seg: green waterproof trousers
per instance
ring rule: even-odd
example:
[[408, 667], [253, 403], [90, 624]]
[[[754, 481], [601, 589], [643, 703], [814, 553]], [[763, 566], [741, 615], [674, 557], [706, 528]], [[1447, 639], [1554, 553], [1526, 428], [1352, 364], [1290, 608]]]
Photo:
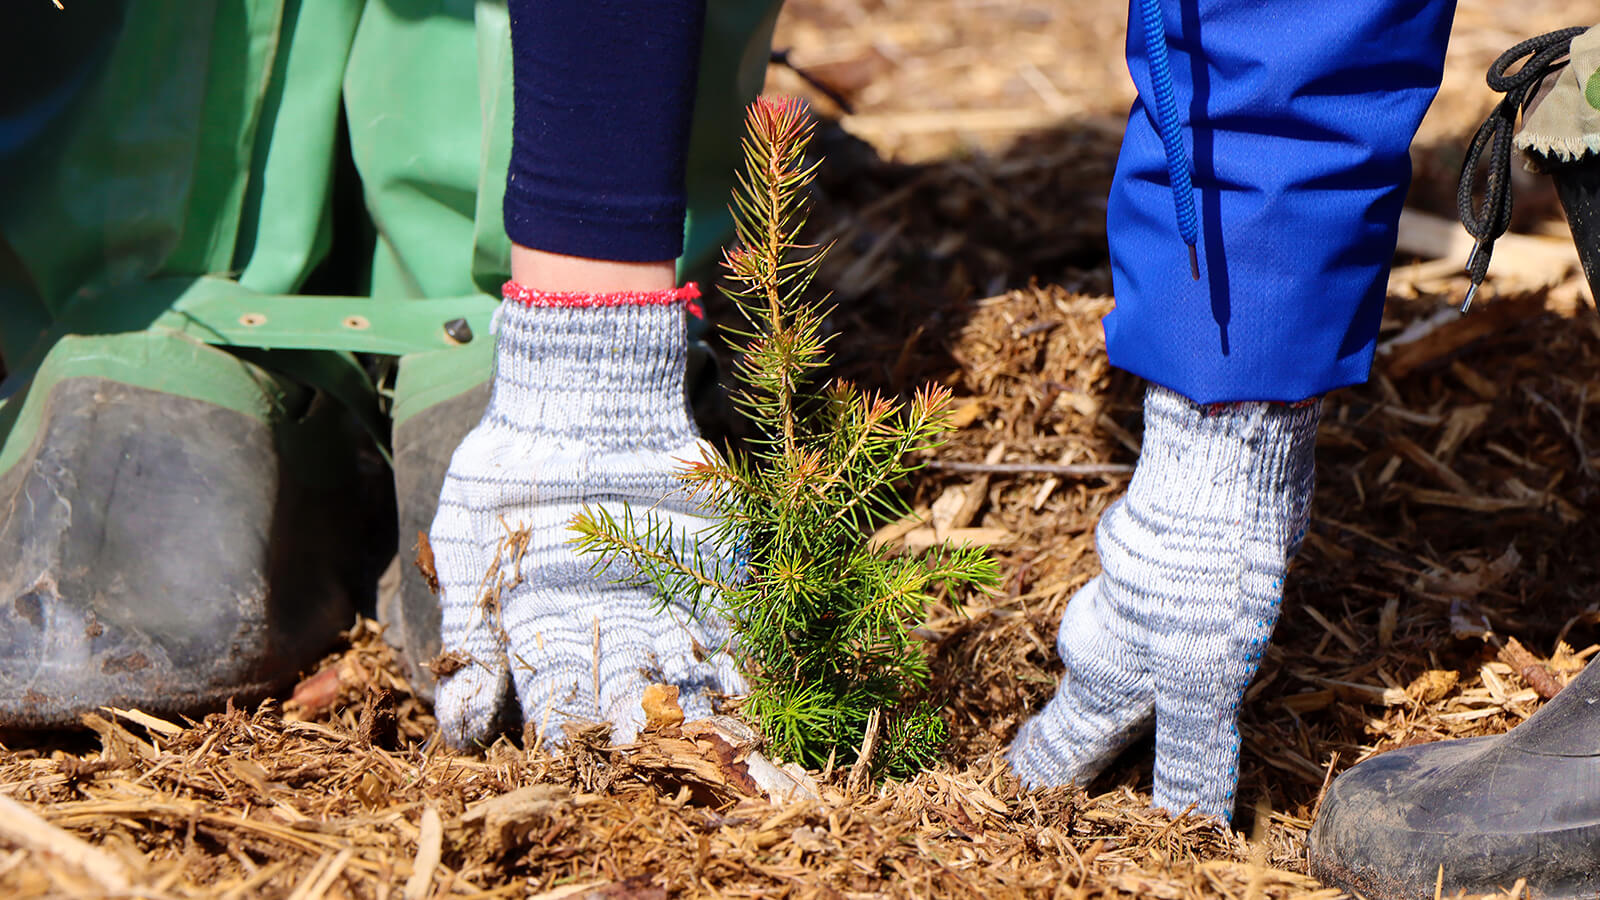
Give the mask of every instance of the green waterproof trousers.
[[[486, 378], [493, 343], [483, 338], [509, 262], [500, 209], [510, 141], [511, 57], [505, 4], [494, 0], [246, 0], [214, 4], [127, 0], [78, 0], [59, 10], [47, 2], [14, 5], [1, 66], [15, 69], [0, 81], [0, 351], [9, 377], [2, 395], [14, 395], [63, 337], [133, 335], [152, 330], [221, 346], [333, 351], [284, 361], [286, 367], [338, 396], [368, 420], [390, 411], [397, 421]], [[690, 206], [684, 269], [709, 261], [731, 228], [727, 207], [743, 108], [761, 87], [778, 0], [710, 0], [688, 175]], [[358, 377], [355, 351], [404, 356], [391, 411]], [[336, 173], [345, 157], [359, 174], [363, 221], [336, 220]], [[338, 280], [345, 296], [309, 296], [302, 293], [318, 266], [356, 275]], [[152, 371], [153, 387], [184, 392], [185, 380]], [[97, 355], [118, 355], [119, 341], [97, 341]], [[15, 441], [5, 438], [0, 472]]]

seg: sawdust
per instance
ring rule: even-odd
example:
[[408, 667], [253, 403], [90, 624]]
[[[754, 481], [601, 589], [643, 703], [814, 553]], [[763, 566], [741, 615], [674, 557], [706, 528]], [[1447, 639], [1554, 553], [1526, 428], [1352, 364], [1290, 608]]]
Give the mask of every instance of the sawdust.
[[[1021, 791], [996, 755], [1022, 720], [1049, 698], [1059, 671], [1053, 637], [1067, 598], [1096, 572], [1092, 525], [1122, 490], [1138, 449], [1140, 385], [1105, 364], [1098, 319], [1110, 308], [1103, 209], [1129, 89], [1119, 55], [1125, 3], [793, 0], [777, 38], [793, 60], [853, 105], [838, 128], [825, 129], [817, 233], [838, 242], [823, 279], [838, 295], [838, 371], [868, 386], [901, 393], [930, 378], [954, 388], [961, 427], [935, 461], [909, 489], [926, 518], [880, 534], [887, 542], [961, 531], [992, 542], [1007, 575], [1004, 591], [957, 614], [942, 607], [922, 631], [935, 650], [933, 695], [948, 709], [953, 735], [942, 766], [906, 784], [851, 787], [849, 771], [816, 772], [818, 799], [774, 804], [727, 771], [738, 759], [658, 730], [632, 748], [610, 748], [595, 729], [572, 728], [570, 750], [559, 758], [506, 739], [476, 754], [446, 751], [371, 621], [357, 623], [347, 648], [309, 675], [297, 700], [173, 723], [125, 710], [94, 716], [86, 734], [25, 736], [0, 747], [0, 894], [7, 896], [554, 897], [799, 896], [1337, 897], [1304, 875], [1304, 836], [1330, 775], [1375, 752], [1422, 741], [1502, 732], [1524, 719], [1599, 650], [1596, 436], [1592, 408], [1600, 399], [1600, 326], [1573, 285], [1535, 286], [1492, 275], [1486, 293], [1493, 327], [1436, 316], [1465, 283], [1439, 266], [1422, 279], [1397, 268], [1373, 383], [1329, 398], [1321, 440], [1315, 520], [1290, 582], [1283, 618], [1243, 713], [1239, 832], [1149, 812], [1150, 745], [1135, 746], [1088, 790]], [[1528, 0], [1510, 21], [1491, 0], [1463, 0], [1444, 88], [1419, 140], [1413, 207], [1450, 216], [1460, 147], [1494, 100], [1481, 86], [1484, 66], [1525, 35], [1600, 18], [1595, 4]], [[1545, 187], [1532, 181], [1519, 196], [1518, 229], [1563, 234]], [[840, 112], [789, 73], [775, 69], [774, 86], [810, 94], [823, 114]]]

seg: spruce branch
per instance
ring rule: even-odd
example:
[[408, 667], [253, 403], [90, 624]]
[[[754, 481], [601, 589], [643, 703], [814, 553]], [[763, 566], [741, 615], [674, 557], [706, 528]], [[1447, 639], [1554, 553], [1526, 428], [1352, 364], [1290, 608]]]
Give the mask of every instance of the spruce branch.
[[695, 597], [705, 590], [724, 593], [734, 590], [733, 584], [712, 574], [728, 566], [716, 559], [709, 566], [702, 549], [715, 542], [680, 533], [669, 520], [651, 511], [636, 515], [630, 506], [624, 505], [620, 520], [606, 507], [585, 505], [570, 524], [575, 536], [570, 540], [580, 552], [594, 556], [590, 572], [602, 577], [621, 561], [627, 562], [631, 573], [613, 580], [649, 588], [662, 602], [671, 597]]
[[[905, 402], [840, 381], [816, 384], [829, 364], [828, 299], [809, 296], [826, 249], [797, 240], [809, 213], [806, 196], [820, 163], [805, 158], [814, 125], [797, 101], [762, 98], [750, 107], [732, 204], [738, 246], [724, 252], [724, 288], [743, 321], [724, 332], [736, 348], [734, 405], [757, 429], [750, 450], [689, 462], [679, 474], [689, 495], [719, 524], [698, 539], [674, 532], [670, 518], [587, 506], [574, 524], [578, 549], [596, 556], [595, 571], [624, 579], [670, 597], [691, 597], [733, 624], [733, 649], [752, 685], [741, 711], [759, 724], [778, 756], [814, 766], [852, 763], [870, 721], [882, 720], [882, 733], [869, 763], [874, 773], [903, 777], [933, 763], [946, 730], [937, 708], [908, 700], [931, 681], [928, 654], [914, 631], [925, 619], [929, 605], [942, 599], [958, 605], [962, 592], [991, 590], [998, 582], [997, 564], [979, 547], [937, 547], [920, 556], [895, 554], [869, 544], [871, 530], [907, 509], [899, 485], [921, 466], [917, 456], [940, 447], [950, 423], [950, 390], [925, 386]], [[701, 546], [724, 548], [702, 557]]]

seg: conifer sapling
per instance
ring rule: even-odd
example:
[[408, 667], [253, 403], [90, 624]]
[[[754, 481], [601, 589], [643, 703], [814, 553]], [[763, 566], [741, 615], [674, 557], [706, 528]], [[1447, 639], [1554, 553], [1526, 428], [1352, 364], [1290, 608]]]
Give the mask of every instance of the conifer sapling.
[[806, 296], [825, 249], [797, 243], [808, 212], [806, 193], [819, 165], [804, 160], [813, 122], [797, 100], [761, 98], [748, 111], [743, 164], [733, 198], [738, 248], [725, 253], [726, 292], [744, 316], [743, 326], [727, 329], [738, 350], [736, 406], [757, 431], [749, 450], [687, 464], [680, 477], [718, 522], [700, 536], [696, 559], [681, 558], [665, 522], [647, 510], [625, 510], [619, 519], [594, 506], [574, 520], [579, 549], [596, 555], [601, 573], [620, 561], [626, 579], [651, 586], [662, 597], [697, 597], [702, 614], [726, 616], [733, 624], [733, 651], [752, 684], [742, 710], [758, 723], [777, 756], [812, 766], [852, 762], [874, 710], [882, 717], [880, 742], [871, 762], [874, 772], [900, 777], [931, 764], [946, 726], [933, 706], [909, 700], [929, 682], [928, 656], [913, 632], [941, 593], [956, 603], [963, 589], [987, 589], [997, 583], [997, 566], [982, 548], [940, 546], [918, 557], [870, 545], [873, 529], [908, 512], [899, 490], [904, 477], [919, 466], [914, 454], [939, 446], [948, 427], [950, 394], [944, 387], [925, 386], [906, 404], [836, 379], [820, 389], [814, 384], [828, 363], [825, 302]]

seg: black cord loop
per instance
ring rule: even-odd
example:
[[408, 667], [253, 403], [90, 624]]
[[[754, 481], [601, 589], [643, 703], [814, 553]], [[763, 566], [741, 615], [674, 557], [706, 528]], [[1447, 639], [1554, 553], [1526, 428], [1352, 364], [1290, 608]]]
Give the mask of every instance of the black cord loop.
[[[1565, 67], [1572, 39], [1589, 29], [1579, 26], [1548, 33], [1518, 43], [1496, 59], [1487, 72], [1488, 87], [1505, 95], [1472, 137], [1464, 159], [1457, 194], [1458, 214], [1463, 227], [1477, 240], [1465, 267], [1472, 281], [1460, 310], [1465, 314], [1487, 273], [1495, 241], [1509, 229], [1512, 210], [1510, 167], [1512, 140], [1518, 120], [1543, 79]], [[1487, 149], [1489, 154], [1482, 206], [1474, 204], [1474, 189], [1480, 160]], [[1507, 70], [1526, 58], [1514, 74]]]

